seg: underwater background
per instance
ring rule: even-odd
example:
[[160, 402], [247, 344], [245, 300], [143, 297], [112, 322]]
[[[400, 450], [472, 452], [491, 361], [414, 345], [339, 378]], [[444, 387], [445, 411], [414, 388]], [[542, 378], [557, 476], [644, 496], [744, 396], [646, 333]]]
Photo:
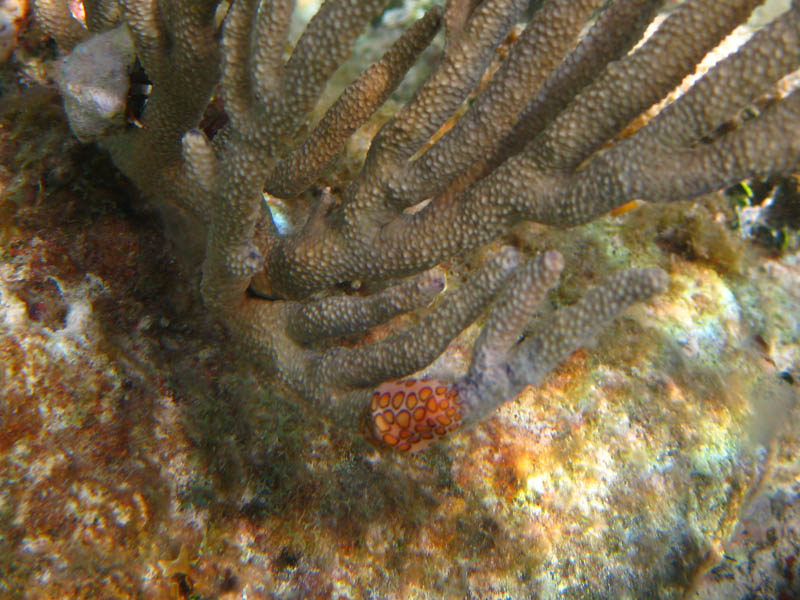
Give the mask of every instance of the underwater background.
[[[696, 201], [659, 205], [639, 203], [566, 233], [534, 224], [518, 226], [512, 235], [521, 249], [558, 248], [566, 258], [565, 277], [555, 292], [560, 302], [572, 302], [589, 285], [621, 267], [658, 265], [670, 274], [669, 291], [629, 310], [589, 347], [574, 354], [536, 388], [528, 388], [485, 423], [413, 457], [383, 454], [321, 418], [309, 404], [254, 377], [200, 301], [194, 276], [185, 272], [154, 212], [100, 151], [73, 138], [52, 80], [57, 51], [34, 21], [25, 0], [0, 0], [0, 499], [0, 598], [520, 599], [525, 598], [800, 598], [800, 405], [800, 176], [746, 182]], [[405, 2], [392, 7], [362, 40], [340, 78], [368, 63], [431, 2]], [[475, 325], [458, 337], [432, 370], [465, 364], [479, 328]], [[424, 63], [410, 76], [386, 111], [408, 98], [425, 71]], [[775, 1], [758, 19], [789, 5]]]

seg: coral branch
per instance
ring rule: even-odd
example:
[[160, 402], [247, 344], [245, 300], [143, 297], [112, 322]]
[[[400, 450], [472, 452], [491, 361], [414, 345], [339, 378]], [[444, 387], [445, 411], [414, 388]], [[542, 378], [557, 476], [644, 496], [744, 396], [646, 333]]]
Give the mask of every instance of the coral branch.
[[515, 396], [527, 385], [535, 385], [571, 353], [588, 343], [629, 305], [665, 291], [668, 281], [666, 273], [656, 268], [625, 271], [616, 275], [602, 285], [591, 289], [574, 305], [560, 310], [546, 321], [538, 322], [522, 342], [507, 354], [495, 357], [488, 369], [471, 369], [470, 374], [454, 385], [465, 407], [465, 423], [476, 422], [504, 401]]
[[390, 181], [391, 193], [412, 204], [441, 193], [455, 177], [486, 155], [487, 149], [494, 149], [502, 137], [509, 132], [516, 122], [528, 99], [539, 87], [548, 75], [572, 48], [580, 31], [591, 12], [602, 4], [602, 0], [594, 0], [577, 2], [573, 0], [556, 0], [545, 5], [528, 25], [512, 48], [509, 55], [486, 88], [477, 97], [464, 117], [436, 144], [412, 164], [406, 173], [402, 168]]
[[397, 161], [407, 159], [421, 147], [450, 116], [476, 85], [494, 53], [494, 49], [500, 44], [509, 28], [518, 19], [526, 3], [519, 0], [486, 0], [471, 12], [469, 19], [449, 45], [438, 68], [423, 85], [412, 100], [396, 114], [392, 122], [386, 125], [373, 144], [373, 154], [381, 151], [389, 154], [390, 160]]
[[[750, 14], [759, 0], [690, 0], [676, 9], [641, 47], [618, 61], [609, 64], [601, 76], [579, 94], [524, 151], [539, 168], [549, 167], [555, 169], [574, 168], [615, 135], [635, 117], [660, 100], [690, 74], [704, 56]], [[603, 119], [593, 118], [602, 113]]]
[[516, 125], [497, 146], [491, 159], [487, 160], [484, 173], [490, 172], [508, 158], [520, 152], [528, 142], [536, 137], [575, 96], [580, 90], [593, 81], [605, 65], [625, 55], [640, 39], [663, 0], [614, 0], [599, 16], [596, 22], [577, 46], [551, 74], [537, 93], [529, 100]]
[[563, 258], [557, 251], [550, 251], [530, 260], [517, 270], [498, 299], [475, 345], [468, 376], [469, 379], [477, 379], [480, 374], [496, 367], [518, 341], [544, 296], [555, 283], [564, 266]]
[[[789, 172], [800, 166], [800, 92], [789, 90], [752, 118], [739, 118], [759, 97], [800, 66], [800, 1], [755, 34], [745, 46], [701, 77], [687, 93], [667, 104], [673, 90], [760, 2], [753, 0], [685, 0], [642, 40], [662, 3], [658, 0], [549, 0], [526, 14], [527, 0], [448, 0], [444, 10], [433, 9], [399, 38], [387, 53], [347, 87], [309, 134], [307, 130], [323, 91], [364, 28], [380, 17], [387, 0], [327, 0], [291, 49], [287, 47], [295, 3], [291, 0], [86, 0], [87, 29], [69, 12], [66, 0], [38, 0], [35, 14], [64, 50], [102, 30], [134, 49], [143, 74], [128, 51], [112, 57], [115, 107], [126, 107], [132, 76], [152, 83], [152, 92], [130, 128], [117, 109], [97, 119], [95, 134], [116, 164], [182, 232], [176, 241], [202, 251], [202, 299], [265, 374], [330, 411], [358, 412], [357, 403], [370, 396], [364, 430], [381, 445], [416, 452], [462, 424], [470, 424], [545, 375], [578, 346], [584, 345], [627, 306], [666, 289], [666, 275], [657, 269], [623, 271], [525, 334], [541, 299], [555, 283], [564, 261], [555, 250], [529, 260], [506, 247], [458, 286], [445, 269], [424, 273], [447, 260], [460, 267], [471, 263], [468, 252], [504, 236], [523, 220], [564, 228], [583, 224], [635, 198], [659, 202], [696, 197], [750, 176]], [[361, 170], [343, 185], [309, 193], [350, 137], [381, 106], [443, 24], [446, 41], [438, 63], [414, 95], [375, 135]], [[78, 133], [97, 80], [103, 38], [93, 37], [76, 48], [66, 63], [77, 67], [58, 80], [69, 100], [72, 125]], [[461, 331], [487, 312], [467, 375], [443, 374], [442, 380], [396, 381], [429, 366]], [[423, 313], [409, 329], [399, 331], [395, 315], [420, 309]], [[655, 105], [661, 112], [632, 134], [628, 125], [643, 122]], [[200, 123], [206, 110], [222, 124], [211, 129]], [[454, 288], [438, 299], [446, 275]], [[281, 226], [280, 203], [292, 227]], [[355, 281], [376, 294], [362, 296]], [[501, 43], [506, 60], [495, 60]], [[513, 28], [528, 19], [520, 36]], [[368, 329], [383, 323], [381, 335]]]
[[444, 276], [439, 270], [433, 270], [377, 294], [364, 298], [359, 297], [335, 296], [306, 304], [298, 304], [290, 317], [288, 331], [292, 338], [301, 343], [310, 343], [325, 337], [336, 337], [367, 330], [369, 328], [388, 321], [396, 315], [411, 311], [423, 305], [444, 289]]
[[616, 275], [602, 285], [592, 289], [575, 305], [562, 309], [545, 322], [538, 322], [524, 340], [517, 344], [518, 339], [544, 294], [554, 284], [563, 265], [561, 255], [551, 251], [532, 260], [510, 277], [477, 343], [468, 374], [451, 385], [432, 379], [395, 381], [382, 385], [373, 394], [361, 427], [369, 439], [377, 444], [408, 452], [417, 452], [458, 428], [476, 423], [502, 403], [518, 394], [527, 385], [534, 385], [577, 348], [587, 343], [632, 303], [665, 291], [668, 279], [661, 269], [630, 270]]
[[265, 186], [272, 195], [284, 198], [293, 198], [309, 186], [330, 163], [356, 129], [365, 122], [397, 86], [439, 29], [441, 17], [440, 11], [432, 9], [400, 38], [381, 59], [370, 67], [344, 91], [303, 144], [280, 163], [271, 174]]
[[518, 266], [520, 259], [519, 253], [510, 248], [506, 248], [490, 259], [471, 279], [467, 284], [450, 293], [434, 308], [430, 314], [416, 325], [385, 340], [353, 349], [340, 348], [326, 356], [314, 371], [314, 378], [354, 387], [367, 387], [386, 380], [400, 377], [423, 368], [441, 354], [455, 335], [477, 318], [501, 287], [511, 272]]

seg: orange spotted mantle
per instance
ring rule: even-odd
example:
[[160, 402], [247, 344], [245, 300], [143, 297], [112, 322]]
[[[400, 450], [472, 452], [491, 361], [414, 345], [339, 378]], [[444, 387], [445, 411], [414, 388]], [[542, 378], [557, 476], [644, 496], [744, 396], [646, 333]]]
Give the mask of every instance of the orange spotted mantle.
[[387, 382], [381, 385], [374, 393], [367, 411], [365, 422], [365, 434], [369, 440], [379, 445], [407, 452], [417, 452], [427, 447], [460, 425], [462, 418], [462, 402], [452, 387], [433, 379], [411, 379]]

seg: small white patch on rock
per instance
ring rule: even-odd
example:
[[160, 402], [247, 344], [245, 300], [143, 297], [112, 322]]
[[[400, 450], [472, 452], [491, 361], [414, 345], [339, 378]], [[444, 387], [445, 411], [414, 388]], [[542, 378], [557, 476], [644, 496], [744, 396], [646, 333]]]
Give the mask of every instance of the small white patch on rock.
[[81, 141], [88, 142], [124, 130], [126, 126], [126, 108], [130, 82], [130, 73], [135, 61], [133, 41], [126, 27], [121, 26], [116, 29], [92, 37], [75, 47], [60, 63], [57, 76], [57, 83], [64, 100], [64, 106], [72, 130]]

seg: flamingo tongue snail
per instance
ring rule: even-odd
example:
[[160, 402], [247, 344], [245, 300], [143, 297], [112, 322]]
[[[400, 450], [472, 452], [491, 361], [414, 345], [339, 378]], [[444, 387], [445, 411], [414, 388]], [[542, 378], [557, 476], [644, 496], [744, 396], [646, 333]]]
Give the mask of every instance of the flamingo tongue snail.
[[377, 445], [411, 453], [421, 451], [461, 425], [463, 416], [461, 400], [455, 386], [433, 379], [432, 378], [397, 380], [384, 383], [374, 392], [362, 423], [362, 430], [367, 439]]

